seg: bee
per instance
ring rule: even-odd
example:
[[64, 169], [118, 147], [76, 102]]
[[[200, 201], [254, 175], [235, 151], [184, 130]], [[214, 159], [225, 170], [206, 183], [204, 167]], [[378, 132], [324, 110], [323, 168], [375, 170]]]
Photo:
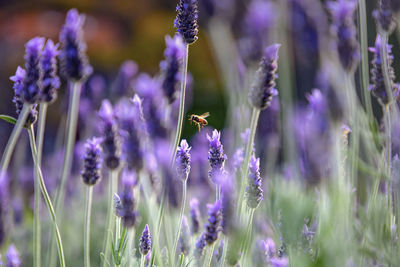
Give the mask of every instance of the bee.
[[197, 115], [193, 114], [189, 116], [189, 120], [192, 125], [192, 122], [196, 124], [198, 128], [198, 129], [200, 133], [201, 128], [202, 128], [208, 124], [207, 120], [204, 118], [206, 118], [210, 115], [209, 112], [207, 112], [201, 115]]

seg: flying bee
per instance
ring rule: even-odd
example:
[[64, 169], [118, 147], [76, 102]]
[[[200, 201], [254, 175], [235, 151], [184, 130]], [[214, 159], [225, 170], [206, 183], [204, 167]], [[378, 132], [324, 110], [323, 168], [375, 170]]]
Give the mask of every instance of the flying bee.
[[207, 120], [204, 118], [206, 118], [210, 115], [209, 112], [207, 112], [201, 115], [197, 115], [193, 114], [189, 116], [189, 120], [192, 125], [192, 122], [196, 124], [198, 128], [198, 129], [200, 133], [201, 128], [202, 128], [208, 124]]

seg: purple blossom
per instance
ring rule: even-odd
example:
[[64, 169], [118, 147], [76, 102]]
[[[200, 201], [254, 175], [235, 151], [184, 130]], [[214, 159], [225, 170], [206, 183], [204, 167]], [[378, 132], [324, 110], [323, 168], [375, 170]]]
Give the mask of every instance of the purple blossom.
[[114, 115], [114, 111], [111, 103], [107, 100], [103, 100], [99, 113], [99, 115], [102, 121], [102, 132], [103, 140], [102, 145], [104, 156], [105, 163], [107, 167], [113, 170], [119, 167], [120, 161], [120, 139], [118, 131], [118, 125]]
[[41, 86], [41, 81], [42, 77], [41, 73], [40, 60], [41, 55], [45, 40], [44, 38], [40, 37], [35, 37], [27, 42], [25, 46], [25, 64], [26, 74], [23, 83], [23, 88], [22, 92], [23, 100], [28, 103], [33, 104], [37, 102], [40, 98]]
[[163, 77], [162, 80], [162, 87], [167, 98], [170, 104], [174, 102], [176, 98], [176, 94], [177, 88], [181, 81], [181, 70], [184, 56], [185, 52], [185, 46], [182, 39], [181, 35], [176, 35], [172, 38], [166, 35], [166, 48], [164, 54], [165, 60], [160, 63], [160, 66]]
[[[19, 115], [22, 110], [24, 103], [22, 96], [24, 89], [24, 82], [26, 75], [26, 71], [22, 68], [18, 66], [15, 75], [10, 77], [10, 80], [14, 82], [13, 88], [14, 90], [13, 104], [14, 102], [16, 109], [16, 114]], [[26, 120], [28, 124], [32, 124], [36, 122], [37, 118], [37, 108], [36, 110], [37, 105], [35, 104], [34, 104], [31, 109]]]
[[189, 226], [187, 220], [186, 216], [183, 216], [181, 230], [179, 240], [179, 250], [181, 254], [182, 252], [185, 256], [189, 255], [191, 248], [191, 235]]
[[264, 56], [260, 63], [259, 69], [257, 71], [256, 76], [251, 87], [249, 94], [249, 100], [252, 106], [259, 109], [264, 109], [270, 106], [273, 97], [279, 94], [275, 88], [275, 80], [277, 76], [276, 72], [278, 67], [277, 63], [280, 44], [275, 44], [266, 48], [264, 52]]
[[[382, 43], [382, 37], [378, 34], [376, 39], [375, 46], [368, 49], [374, 54], [372, 62], [371, 75], [371, 82], [370, 89], [372, 94], [377, 98], [381, 105], [385, 105], [389, 103], [390, 100], [387, 94], [384, 80], [383, 69], [383, 65], [382, 67], [383, 62], [381, 53]], [[395, 84], [394, 79], [395, 81], [395, 75], [394, 70], [392, 66], [393, 60], [394, 58], [391, 51], [392, 47], [391, 45], [387, 45], [387, 56], [386, 54], [387, 59], [388, 69], [390, 81], [392, 88], [392, 94], [396, 95], [399, 89], [399, 85]]]
[[353, 0], [338, 0], [337, 2], [330, 1], [326, 4], [333, 17], [332, 30], [337, 39], [336, 41], [336, 45], [340, 61], [343, 68], [347, 71], [353, 70], [358, 63], [360, 58], [359, 51], [359, 47], [356, 36], [357, 33], [356, 28], [354, 21], [354, 16], [357, 6], [357, 1]]
[[240, 168], [244, 160], [245, 154], [244, 148], [240, 147], [234, 153], [232, 157], [232, 167], [235, 173], [239, 168]]
[[114, 95], [115, 94], [119, 96], [123, 95], [124, 96], [128, 95], [132, 90], [132, 82], [134, 77], [138, 72], [138, 67], [136, 63], [131, 60], [127, 60], [122, 63], [116, 78], [114, 82], [113, 81], [112, 89], [111, 89]]
[[21, 266], [21, 262], [18, 250], [16, 248], [12, 243], [8, 248], [6, 255], [7, 260], [7, 264], [6, 267], [17, 267]]
[[192, 234], [195, 234], [199, 232], [200, 224], [200, 213], [198, 205], [198, 201], [196, 198], [192, 198], [190, 202], [190, 213], [191, 223], [192, 227], [191, 228]]
[[198, 38], [197, 36], [198, 32], [198, 26], [197, 22], [198, 18], [198, 0], [179, 0], [179, 3], [176, 8], [177, 14], [176, 18], [174, 22], [174, 25], [178, 32], [183, 38], [186, 44], [191, 44], [195, 42]]
[[206, 243], [210, 245], [214, 243], [218, 238], [219, 226], [220, 226], [221, 218], [221, 201], [219, 200], [213, 204], [209, 204], [207, 205], [208, 209], [208, 219], [205, 224], [205, 229], [203, 234], [205, 239]]
[[86, 55], [86, 51], [87, 47], [84, 41], [83, 36], [83, 27], [85, 16], [81, 14], [80, 15], [76, 9], [72, 9], [68, 11], [66, 18], [65, 23], [61, 30], [59, 38], [61, 43], [61, 48], [60, 57], [62, 70], [66, 78], [75, 81], [79, 81], [84, 79], [88, 77], [92, 72], [92, 68], [89, 64], [88, 59]]
[[286, 257], [274, 257], [269, 260], [269, 264], [273, 267], [288, 267], [289, 265], [289, 259]]
[[190, 152], [191, 148], [185, 139], [183, 139], [177, 149], [176, 160], [176, 168], [178, 175], [179, 179], [185, 180], [187, 179], [190, 172], [190, 168], [191, 160]]
[[246, 198], [248, 207], [252, 208], [253, 209], [257, 208], [260, 202], [262, 201], [263, 197], [263, 192], [261, 183], [262, 181], [260, 174], [260, 159], [255, 157], [253, 154], [250, 159], [249, 166], [249, 173], [247, 178], [248, 184], [246, 188]]
[[1, 246], [4, 242], [6, 237], [7, 231], [6, 227], [7, 223], [7, 218], [8, 208], [10, 204], [9, 185], [9, 178], [7, 174], [7, 173], [1, 177], [0, 182], [0, 244]]
[[197, 257], [199, 259], [203, 256], [204, 252], [204, 250], [207, 244], [205, 238], [204, 234], [202, 234], [198, 239], [196, 242], [195, 253], [194, 251], [195, 257]]
[[100, 144], [102, 140], [99, 138], [93, 138], [86, 141], [85, 147], [86, 151], [84, 157], [84, 167], [81, 173], [84, 183], [88, 185], [94, 185], [100, 180], [101, 176], [101, 149]]
[[209, 178], [215, 183], [217, 182], [216, 179], [218, 176], [224, 173], [224, 165], [227, 158], [227, 157], [224, 153], [223, 146], [220, 140], [220, 134], [221, 133], [216, 130], [215, 129], [210, 137], [207, 133], [207, 138], [209, 142], [209, 147], [208, 158], [210, 165], [211, 169], [209, 171]]
[[373, 16], [374, 16], [378, 24], [380, 29], [388, 33], [388, 34], [392, 33], [396, 25], [395, 24], [395, 20], [393, 16], [392, 2], [395, 2], [395, 0], [379, 0], [378, 3], [378, 9], [373, 12]]
[[116, 216], [121, 217], [123, 216], [123, 208], [120, 197], [119, 196], [117, 193], [114, 193], [113, 197], [114, 205], [114, 211]]
[[232, 177], [229, 175], [223, 175], [220, 179], [219, 183], [221, 187], [221, 223], [222, 231], [226, 236], [232, 230], [234, 223], [235, 218], [234, 217], [234, 204], [236, 200], [235, 201], [234, 187]]
[[139, 241], [139, 250], [142, 255], [146, 255], [151, 251], [151, 247], [152, 237], [150, 233], [148, 224], [146, 224]]
[[125, 227], [130, 228], [136, 224], [138, 216], [138, 213], [135, 208], [136, 202], [134, 196], [134, 192], [133, 190], [137, 183], [135, 172], [125, 168], [122, 172], [122, 177], [123, 191], [119, 194], [122, 206], [122, 208], [119, 212], [119, 214], [122, 218], [123, 224], [124, 222]]
[[42, 100], [49, 103], [54, 101], [57, 96], [57, 90], [60, 86], [60, 80], [57, 74], [57, 57], [59, 53], [58, 48], [59, 45], [54, 43], [52, 40], [48, 40], [44, 48], [40, 62], [43, 73], [42, 84], [42, 92], [41, 96]]

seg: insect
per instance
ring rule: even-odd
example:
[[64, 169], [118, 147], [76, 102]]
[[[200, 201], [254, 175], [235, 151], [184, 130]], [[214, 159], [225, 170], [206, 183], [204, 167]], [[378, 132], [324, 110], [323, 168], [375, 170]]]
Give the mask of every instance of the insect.
[[200, 133], [201, 128], [202, 128], [208, 124], [207, 120], [204, 118], [206, 118], [210, 115], [209, 112], [207, 112], [201, 115], [197, 115], [193, 114], [189, 116], [189, 120], [192, 125], [192, 122], [196, 124], [198, 128], [198, 129]]

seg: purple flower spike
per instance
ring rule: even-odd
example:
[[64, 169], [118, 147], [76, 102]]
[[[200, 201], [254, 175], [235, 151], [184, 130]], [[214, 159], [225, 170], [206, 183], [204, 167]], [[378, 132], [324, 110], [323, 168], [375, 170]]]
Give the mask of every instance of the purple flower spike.
[[200, 213], [198, 205], [198, 201], [196, 198], [192, 198], [190, 202], [190, 214], [191, 222], [192, 228], [191, 226], [192, 234], [195, 234], [199, 232], [200, 224]]
[[[24, 88], [24, 83], [23, 83], [26, 76], [26, 71], [22, 68], [18, 66], [15, 75], [10, 77], [10, 80], [14, 82], [13, 88], [14, 90], [13, 104], [14, 102], [16, 109], [16, 114], [19, 115], [22, 110], [24, 102], [22, 96]], [[37, 106], [38, 105], [34, 104], [27, 118], [27, 122], [28, 124], [32, 124], [36, 122], [37, 118], [37, 112], [36, 108]]]
[[92, 68], [89, 64], [88, 59], [86, 55], [86, 45], [83, 39], [83, 27], [85, 16], [78, 13], [77, 9], [71, 9], [67, 14], [65, 24], [61, 30], [59, 38], [62, 46], [60, 57], [61, 62], [62, 70], [66, 78], [75, 81], [79, 81], [88, 77], [92, 72]]
[[160, 67], [163, 75], [162, 87], [167, 98], [170, 104], [174, 102], [176, 98], [176, 94], [177, 88], [181, 80], [181, 73], [182, 63], [185, 51], [185, 46], [182, 39], [181, 35], [176, 35], [172, 38], [166, 35], [166, 48], [164, 52], [165, 60], [160, 63]]
[[220, 180], [219, 184], [221, 185], [221, 211], [222, 217], [221, 222], [222, 232], [226, 235], [232, 230], [232, 226], [234, 221], [234, 208], [235, 198], [233, 182], [230, 176], [228, 175], [223, 175], [223, 176]]
[[196, 242], [195, 253], [194, 253], [197, 258], [199, 259], [203, 256], [204, 252], [204, 250], [207, 244], [205, 238], [204, 234], [202, 234]]
[[114, 193], [113, 199], [114, 203], [114, 207], [115, 215], [119, 217], [122, 217], [123, 208], [122, 205], [121, 200], [118, 194]]
[[17, 267], [21, 266], [21, 262], [18, 250], [16, 248], [13, 244], [11, 244], [8, 249], [6, 255], [7, 260], [7, 264], [6, 267]]
[[289, 265], [289, 259], [286, 257], [274, 257], [269, 260], [269, 262], [270, 266], [275, 267], [288, 267]]
[[215, 129], [210, 137], [207, 133], [207, 138], [209, 142], [209, 147], [208, 158], [210, 165], [211, 168], [209, 172], [209, 178], [215, 183], [217, 183], [216, 178], [223, 174], [225, 172], [224, 167], [225, 162], [227, 158], [227, 157], [224, 153], [223, 146], [220, 140], [220, 134], [221, 133], [216, 130]]
[[378, 3], [378, 10], [373, 11], [373, 16], [374, 16], [378, 24], [380, 29], [388, 33], [388, 34], [392, 33], [396, 25], [395, 26], [395, 21], [393, 15], [392, 2], [396, 2], [392, 0], [379, 0]]
[[221, 220], [221, 201], [219, 200], [213, 204], [209, 204], [207, 205], [208, 209], [208, 219], [205, 225], [204, 238], [206, 242], [210, 245], [214, 243], [218, 238], [218, 234], [219, 228], [218, 230]]
[[262, 178], [261, 180], [260, 171], [260, 159], [255, 157], [256, 156], [252, 155], [249, 164], [248, 185], [246, 189], [246, 198], [248, 207], [255, 209], [263, 199], [263, 192], [261, 184]]
[[125, 227], [129, 228], [134, 227], [137, 221], [138, 214], [135, 208], [136, 203], [133, 190], [137, 183], [135, 172], [127, 169], [122, 170], [122, 178], [123, 190], [120, 196], [122, 206], [122, 210], [120, 212], [121, 217]]
[[353, 70], [358, 63], [360, 58], [358, 44], [356, 36], [356, 27], [354, 21], [354, 17], [355, 11], [357, 7], [357, 1], [353, 0], [339, 0], [335, 2], [333, 1], [328, 2], [327, 6], [331, 13], [333, 18], [332, 31], [337, 38], [336, 45], [340, 61], [343, 68], [347, 71]]
[[279, 94], [275, 88], [275, 80], [277, 76], [276, 72], [278, 67], [277, 59], [278, 61], [278, 52], [281, 44], [275, 44], [266, 48], [264, 52], [264, 56], [261, 62], [254, 81], [251, 87], [249, 94], [249, 100], [252, 106], [259, 109], [264, 109], [270, 106], [273, 97]]
[[116, 120], [114, 114], [113, 108], [111, 104], [108, 100], [103, 100], [99, 113], [99, 115], [102, 121], [102, 130], [103, 140], [102, 145], [104, 156], [106, 166], [112, 170], [118, 168], [120, 161], [120, 138], [118, 132], [118, 125]]
[[152, 237], [150, 233], [148, 224], [146, 224], [141, 237], [140, 236], [139, 250], [142, 255], [147, 255], [151, 249], [151, 242]]
[[127, 95], [131, 93], [132, 89], [132, 81], [134, 77], [137, 73], [138, 72], [138, 68], [137, 64], [133, 61], [132, 60], [128, 60], [123, 62], [120, 68], [112, 87], [112, 92], [117, 95]]
[[[372, 62], [371, 75], [371, 84], [370, 88], [371, 92], [378, 100], [382, 105], [388, 104], [390, 100], [387, 94], [385, 85], [383, 72], [383, 68], [382, 64], [383, 64], [381, 52], [382, 42], [381, 36], [378, 34], [376, 39], [375, 46], [368, 49], [374, 54]], [[391, 52], [392, 46], [387, 44], [387, 56], [386, 54], [387, 59], [389, 75], [390, 80], [392, 87], [392, 92], [394, 96], [400, 87], [394, 83], [395, 77], [394, 70], [392, 66], [393, 60], [392, 50]]]
[[92, 138], [87, 141], [85, 145], [86, 151], [84, 157], [84, 167], [81, 173], [84, 183], [90, 186], [96, 184], [99, 180], [101, 176], [101, 146], [100, 148], [101, 138]]
[[178, 175], [179, 179], [185, 180], [187, 179], [190, 171], [191, 158], [190, 153], [191, 147], [190, 147], [185, 139], [183, 139], [180, 145], [177, 149], [176, 162], [176, 168]]
[[191, 249], [190, 230], [187, 220], [186, 216], [184, 216], [182, 220], [181, 233], [179, 239], [179, 248], [180, 252], [184, 254], [185, 256], [189, 255]]
[[44, 48], [41, 59], [41, 65], [43, 73], [42, 86], [42, 92], [41, 96], [42, 100], [49, 103], [54, 101], [57, 96], [57, 90], [60, 86], [60, 80], [57, 74], [57, 57], [59, 53], [58, 48], [59, 45], [54, 43], [52, 40], [48, 40]]
[[25, 63], [26, 75], [23, 84], [24, 84], [22, 94], [24, 101], [28, 103], [33, 104], [38, 101], [40, 97], [41, 87], [41, 78], [40, 59], [45, 40], [44, 38], [40, 37], [35, 37], [26, 43], [25, 48]]
[[197, 36], [198, 32], [198, 26], [197, 22], [198, 18], [198, 0], [180, 0], [179, 4], [177, 5], [176, 9], [178, 13], [174, 22], [174, 25], [178, 32], [183, 38], [186, 44], [191, 44], [195, 42], [198, 38]]

